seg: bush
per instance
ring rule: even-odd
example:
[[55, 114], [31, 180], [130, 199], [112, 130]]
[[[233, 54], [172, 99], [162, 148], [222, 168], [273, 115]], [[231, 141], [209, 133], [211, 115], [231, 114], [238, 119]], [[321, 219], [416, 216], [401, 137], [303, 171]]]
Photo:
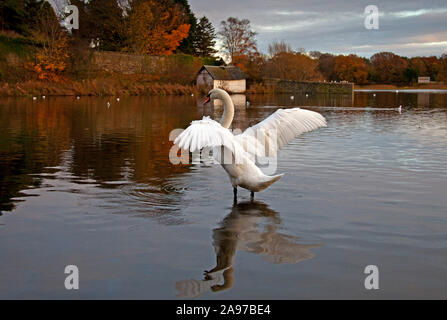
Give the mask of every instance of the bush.
[[22, 81], [26, 79], [29, 73], [25, 70], [24, 65], [27, 60], [34, 55], [36, 48], [36, 43], [33, 41], [14, 34], [0, 34], [0, 67], [1, 81], [7, 81], [11, 82], [16, 81]]

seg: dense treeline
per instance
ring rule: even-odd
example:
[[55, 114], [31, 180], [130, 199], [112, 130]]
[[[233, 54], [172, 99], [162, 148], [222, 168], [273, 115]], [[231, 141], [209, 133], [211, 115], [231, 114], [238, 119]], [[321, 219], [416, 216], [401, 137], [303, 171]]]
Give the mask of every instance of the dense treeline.
[[72, 0], [68, 3], [78, 6], [80, 29], [67, 31], [60, 22], [65, 18], [64, 8], [53, 8], [46, 0], [0, 0], [0, 80], [10, 82], [33, 78], [40, 81], [61, 82], [68, 78], [76, 80], [98, 78], [98, 74], [93, 74], [93, 53], [97, 50], [171, 57], [163, 63], [152, 67], [153, 73], [144, 79], [171, 83], [192, 84], [197, 70], [204, 64], [224, 64], [223, 60], [216, 55], [216, 39], [220, 40], [220, 54], [230, 63], [239, 66], [253, 82], [260, 82], [266, 78], [277, 78], [301, 81], [347, 81], [359, 84], [414, 84], [420, 76], [430, 77], [432, 81], [447, 82], [447, 54], [440, 57], [402, 57], [390, 52], [379, 52], [369, 59], [353, 55], [336, 55], [314, 51], [306, 53], [304, 49], [293, 50], [291, 46], [283, 41], [275, 41], [269, 47], [268, 53], [262, 53], [257, 49], [256, 33], [251, 27], [249, 20], [231, 17], [221, 23], [218, 32], [204, 15], [199, 20], [191, 10], [187, 0]]
[[[159, 55], [178, 53], [190, 54], [194, 56], [213, 57], [216, 32], [206, 16], [197, 19], [186, 0], [71, 0], [68, 2], [79, 9], [79, 30], [73, 30], [72, 37], [76, 40], [81, 40], [102, 50], [144, 53]], [[35, 36], [40, 24], [40, 12], [49, 8], [49, 3], [44, 0], [1, 0], [0, 5], [0, 25], [1, 31], [13, 31], [21, 35], [31, 37]], [[64, 8], [55, 8], [54, 18], [58, 20], [64, 16]]]
[[[191, 10], [187, 0], [73, 0], [68, 2], [79, 9], [79, 29], [66, 30], [62, 23], [66, 15], [63, 7], [52, 7], [46, 0], [1, 0], [0, 5], [0, 80], [11, 82], [33, 78], [40, 81], [62, 82], [68, 79], [77, 80], [98, 77], [93, 71], [94, 58], [93, 54], [96, 50], [159, 56], [178, 56], [165, 61], [172, 61], [177, 67], [176, 71], [164, 64], [153, 66], [153, 75], [146, 77], [148, 79], [185, 84], [191, 84], [194, 79], [194, 73], [204, 64], [222, 64], [223, 60], [215, 56], [215, 42], [216, 34], [213, 26], [205, 16], [197, 19]], [[185, 64], [182, 70], [192, 70], [190, 77], [179, 75], [178, 60]]]
[[352, 54], [348, 55], [337, 55], [315, 51], [307, 53], [302, 49], [292, 50], [290, 45], [284, 42], [275, 42], [270, 45], [268, 54], [253, 53], [242, 58], [238, 57], [234, 60], [251, 78], [259, 81], [264, 78], [277, 78], [301, 81], [347, 81], [362, 85], [367, 84], [385, 84], [410, 85], [418, 82], [418, 77], [430, 77], [431, 81], [447, 82], [447, 54], [440, 56], [406, 58], [390, 52], [380, 52], [375, 54], [369, 59]]

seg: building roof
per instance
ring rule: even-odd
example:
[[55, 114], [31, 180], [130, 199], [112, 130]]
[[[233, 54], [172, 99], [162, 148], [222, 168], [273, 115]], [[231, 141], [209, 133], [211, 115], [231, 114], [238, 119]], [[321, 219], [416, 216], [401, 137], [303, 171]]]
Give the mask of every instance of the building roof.
[[241, 69], [235, 66], [213, 66], [205, 65], [200, 69], [199, 74], [205, 68], [214, 80], [239, 80], [246, 79], [246, 77], [244, 73], [243, 73]]

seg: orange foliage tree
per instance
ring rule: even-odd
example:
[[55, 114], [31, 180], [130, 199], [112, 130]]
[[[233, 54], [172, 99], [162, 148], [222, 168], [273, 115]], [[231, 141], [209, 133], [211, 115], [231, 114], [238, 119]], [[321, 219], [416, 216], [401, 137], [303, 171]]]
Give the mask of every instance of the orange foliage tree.
[[67, 67], [67, 59], [69, 58], [68, 49], [67, 38], [61, 38], [53, 46], [49, 47], [45, 47], [37, 52], [35, 59], [35, 61], [28, 64], [28, 69], [30, 69], [36, 73], [39, 80], [60, 81], [63, 79], [63, 74]]
[[428, 76], [428, 69], [426, 64], [423, 58], [421, 57], [414, 57], [409, 60], [411, 68], [415, 71], [418, 76]]
[[438, 70], [437, 81], [440, 81], [447, 82], [447, 53], [444, 53], [439, 60], [439, 65]]
[[359, 84], [366, 84], [368, 76], [368, 70], [366, 62], [363, 58], [353, 55], [343, 56], [345, 55], [340, 55], [335, 58], [335, 62], [334, 69], [338, 79], [343, 81], [347, 81]]
[[439, 64], [439, 59], [434, 56], [429, 57], [416, 57], [409, 59], [409, 68], [414, 71], [415, 75], [421, 77], [430, 77], [432, 81], [436, 79], [438, 74]]
[[61, 26], [52, 7], [48, 2], [44, 2], [38, 13], [39, 17], [37, 21], [36, 31], [34, 29], [34, 37], [42, 43], [42, 48], [38, 49], [33, 61], [26, 64], [27, 69], [35, 72], [39, 80], [60, 81], [63, 77], [63, 73], [66, 71], [69, 57], [68, 40], [66, 33]]
[[181, 7], [167, 1], [161, 1], [148, 0], [146, 1], [138, 1], [136, 5], [131, 10], [129, 22], [129, 36], [135, 46], [135, 50], [140, 53], [154, 55], [169, 55], [173, 53], [176, 48], [180, 45], [181, 41], [187, 37], [190, 29], [190, 24], [185, 23], [185, 15]]
[[312, 81], [321, 80], [322, 76], [318, 69], [318, 61], [313, 59], [306, 55], [298, 52], [279, 52], [267, 62], [266, 69], [266, 76], [270, 78], [276, 78], [300, 81]]
[[240, 68], [248, 77], [250, 79], [257, 81], [261, 81], [263, 77], [263, 72], [265, 61], [264, 56], [257, 51], [255, 51], [248, 54], [243, 54], [233, 55], [233, 59], [232, 64]]
[[408, 66], [407, 60], [393, 53], [389, 52], [381, 52], [373, 55], [370, 60], [371, 61], [372, 69], [371, 76], [374, 81], [378, 83], [396, 83], [403, 82], [405, 78], [404, 73]]

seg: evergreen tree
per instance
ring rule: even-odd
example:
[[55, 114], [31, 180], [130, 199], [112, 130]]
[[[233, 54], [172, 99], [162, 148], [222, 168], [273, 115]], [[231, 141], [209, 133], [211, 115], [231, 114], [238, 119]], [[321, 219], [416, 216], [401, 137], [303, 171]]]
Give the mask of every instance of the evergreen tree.
[[203, 57], [211, 57], [217, 52], [214, 48], [216, 35], [215, 30], [211, 22], [204, 16], [200, 20], [196, 27], [196, 32], [194, 44], [195, 51], [198, 56]]
[[75, 30], [74, 28], [72, 31], [72, 35], [73, 35], [75, 39], [79, 40], [81, 39], [87, 42], [89, 42], [93, 37], [91, 34], [89, 29], [87, 28], [89, 24], [88, 3], [87, 3], [83, 0], [70, 0], [70, 5], [74, 5], [78, 8], [79, 14], [79, 29]]
[[24, 16], [25, 14], [23, 1], [8, 0], [0, 1], [0, 26], [2, 31], [7, 30], [12, 30], [22, 34], [25, 26], [24, 23]]
[[118, 4], [117, 0], [90, 0], [87, 5], [87, 22], [85, 26], [82, 26], [89, 35], [91, 39], [99, 38], [100, 42], [100, 48], [103, 50], [117, 51], [122, 49], [125, 38], [125, 28], [123, 10]]
[[196, 55], [194, 44], [196, 36], [197, 19], [192, 11], [188, 2], [188, 0], [174, 0], [174, 3], [178, 4], [182, 6], [185, 12], [185, 20], [190, 24], [190, 28], [189, 32], [188, 37], [183, 40], [177, 50], [183, 53], [192, 55]]
[[41, 7], [45, 4], [45, 0], [0, 0], [0, 28], [2, 31], [7, 30], [11, 30], [23, 35], [29, 36], [32, 29], [35, 27], [36, 23], [37, 14]]
[[50, 3], [44, 0], [24, 0], [24, 9], [26, 13], [25, 16], [25, 23], [27, 26], [27, 33], [31, 31], [31, 30], [35, 30], [39, 29], [41, 21], [40, 22], [41, 16], [45, 11], [48, 16], [51, 16], [52, 21], [58, 22], [58, 19], [54, 10]]

